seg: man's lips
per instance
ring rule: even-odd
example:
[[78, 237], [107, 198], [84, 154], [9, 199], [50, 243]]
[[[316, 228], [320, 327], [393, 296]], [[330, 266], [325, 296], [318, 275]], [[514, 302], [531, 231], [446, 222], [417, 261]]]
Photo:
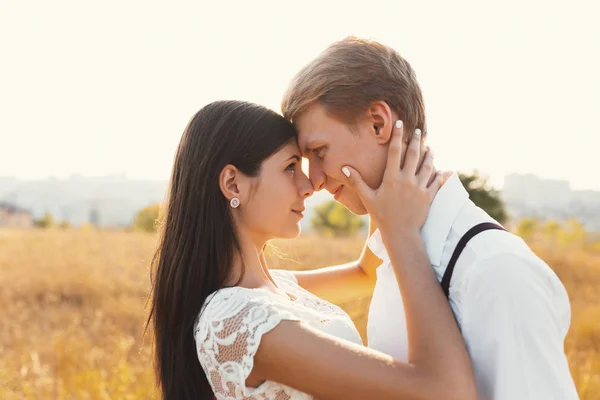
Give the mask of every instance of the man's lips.
[[343, 187], [343, 185], [341, 185], [333, 192], [329, 192], [333, 195], [334, 199], [336, 199], [340, 193]]

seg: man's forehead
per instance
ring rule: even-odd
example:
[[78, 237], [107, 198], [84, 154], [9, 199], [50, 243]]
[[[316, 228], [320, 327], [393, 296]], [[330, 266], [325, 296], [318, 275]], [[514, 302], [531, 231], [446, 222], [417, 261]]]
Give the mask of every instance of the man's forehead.
[[323, 119], [323, 115], [320, 115], [321, 109], [316, 110], [313, 106], [312, 108], [300, 115], [299, 118], [294, 121], [298, 134], [298, 144], [300, 149], [304, 156], [305, 156], [316, 147], [319, 147], [325, 144], [330, 140], [329, 136], [331, 127], [328, 121]]

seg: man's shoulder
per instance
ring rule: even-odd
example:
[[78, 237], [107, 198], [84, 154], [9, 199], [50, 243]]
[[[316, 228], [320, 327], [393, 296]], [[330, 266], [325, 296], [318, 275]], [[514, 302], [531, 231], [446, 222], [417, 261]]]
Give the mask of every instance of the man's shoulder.
[[482, 262], [491, 259], [512, 256], [518, 259], [528, 260], [537, 257], [533, 251], [528, 246], [523, 239], [511, 232], [497, 229], [498, 230], [488, 230], [478, 234], [470, 240], [466, 247], [474, 253], [476, 262]]
[[[466, 285], [473, 281], [480, 285], [490, 285], [490, 290], [501, 290], [506, 286], [528, 287], [538, 281], [547, 282], [549, 275], [553, 279], [554, 273], [545, 261], [539, 258], [523, 239], [509, 231], [499, 230], [488, 230], [480, 233], [471, 239], [464, 248], [457, 262], [459, 271], [461, 268], [462, 281]], [[469, 228], [470, 220], [467, 224], [463, 223], [453, 227], [450, 239], [455, 246]], [[495, 222], [490, 218], [488, 222]]]
[[480, 258], [470, 266], [464, 277], [464, 293], [476, 292], [487, 297], [523, 296], [528, 297], [544, 293], [551, 296], [565, 290], [558, 277], [546, 262], [539, 258], [529, 248], [521, 251], [510, 248], [488, 254]]
[[551, 321], [562, 335], [566, 334], [570, 321], [570, 306], [566, 289], [554, 271], [542, 260], [538, 258], [533, 254], [529, 257], [509, 252], [496, 255], [480, 261], [465, 278], [458, 301], [462, 310], [461, 314], [463, 326], [482, 319], [486, 320], [493, 316], [505, 315], [505, 322], [509, 319], [514, 323], [529, 327], [536, 326], [545, 327]]

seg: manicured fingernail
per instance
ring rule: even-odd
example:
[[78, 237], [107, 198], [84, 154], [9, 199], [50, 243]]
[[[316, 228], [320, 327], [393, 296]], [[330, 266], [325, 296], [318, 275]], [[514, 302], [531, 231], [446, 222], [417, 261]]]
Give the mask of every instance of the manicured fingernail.
[[350, 175], [350, 171], [347, 167], [343, 167], [342, 170], [342, 171], [346, 177], [349, 177]]
[[421, 134], [421, 130], [417, 128], [414, 133], [418, 138]]
[[400, 120], [397, 120], [395, 124], [395, 127], [398, 129], [402, 128], [403, 124], [404, 123]]

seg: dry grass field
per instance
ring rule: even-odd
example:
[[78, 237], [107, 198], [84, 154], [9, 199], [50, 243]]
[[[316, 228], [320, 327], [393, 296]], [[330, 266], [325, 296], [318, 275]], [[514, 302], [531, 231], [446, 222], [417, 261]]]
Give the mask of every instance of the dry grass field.
[[[150, 337], [143, 338], [149, 283], [149, 266], [154, 244], [154, 235], [119, 231], [71, 230], [50, 230], [0, 230], [0, 399], [88, 399], [92, 400], [123, 399], [156, 399], [155, 382], [151, 366]], [[585, 400], [600, 399], [600, 252], [537, 243], [533, 246], [536, 252], [552, 266], [566, 285], [572, 304], [572, 324], [566, 345], [566, 350], [581, 398]], [[326, 239], [307, 236], [292, 242], [276, 243], [285, 256], [270, 257], [272, 268], [307, 269], [349, 261], [358, 256], [363, 242], [359, 239]], [[369, 298], [342, 305], [352, 316], [363, 335]]]

